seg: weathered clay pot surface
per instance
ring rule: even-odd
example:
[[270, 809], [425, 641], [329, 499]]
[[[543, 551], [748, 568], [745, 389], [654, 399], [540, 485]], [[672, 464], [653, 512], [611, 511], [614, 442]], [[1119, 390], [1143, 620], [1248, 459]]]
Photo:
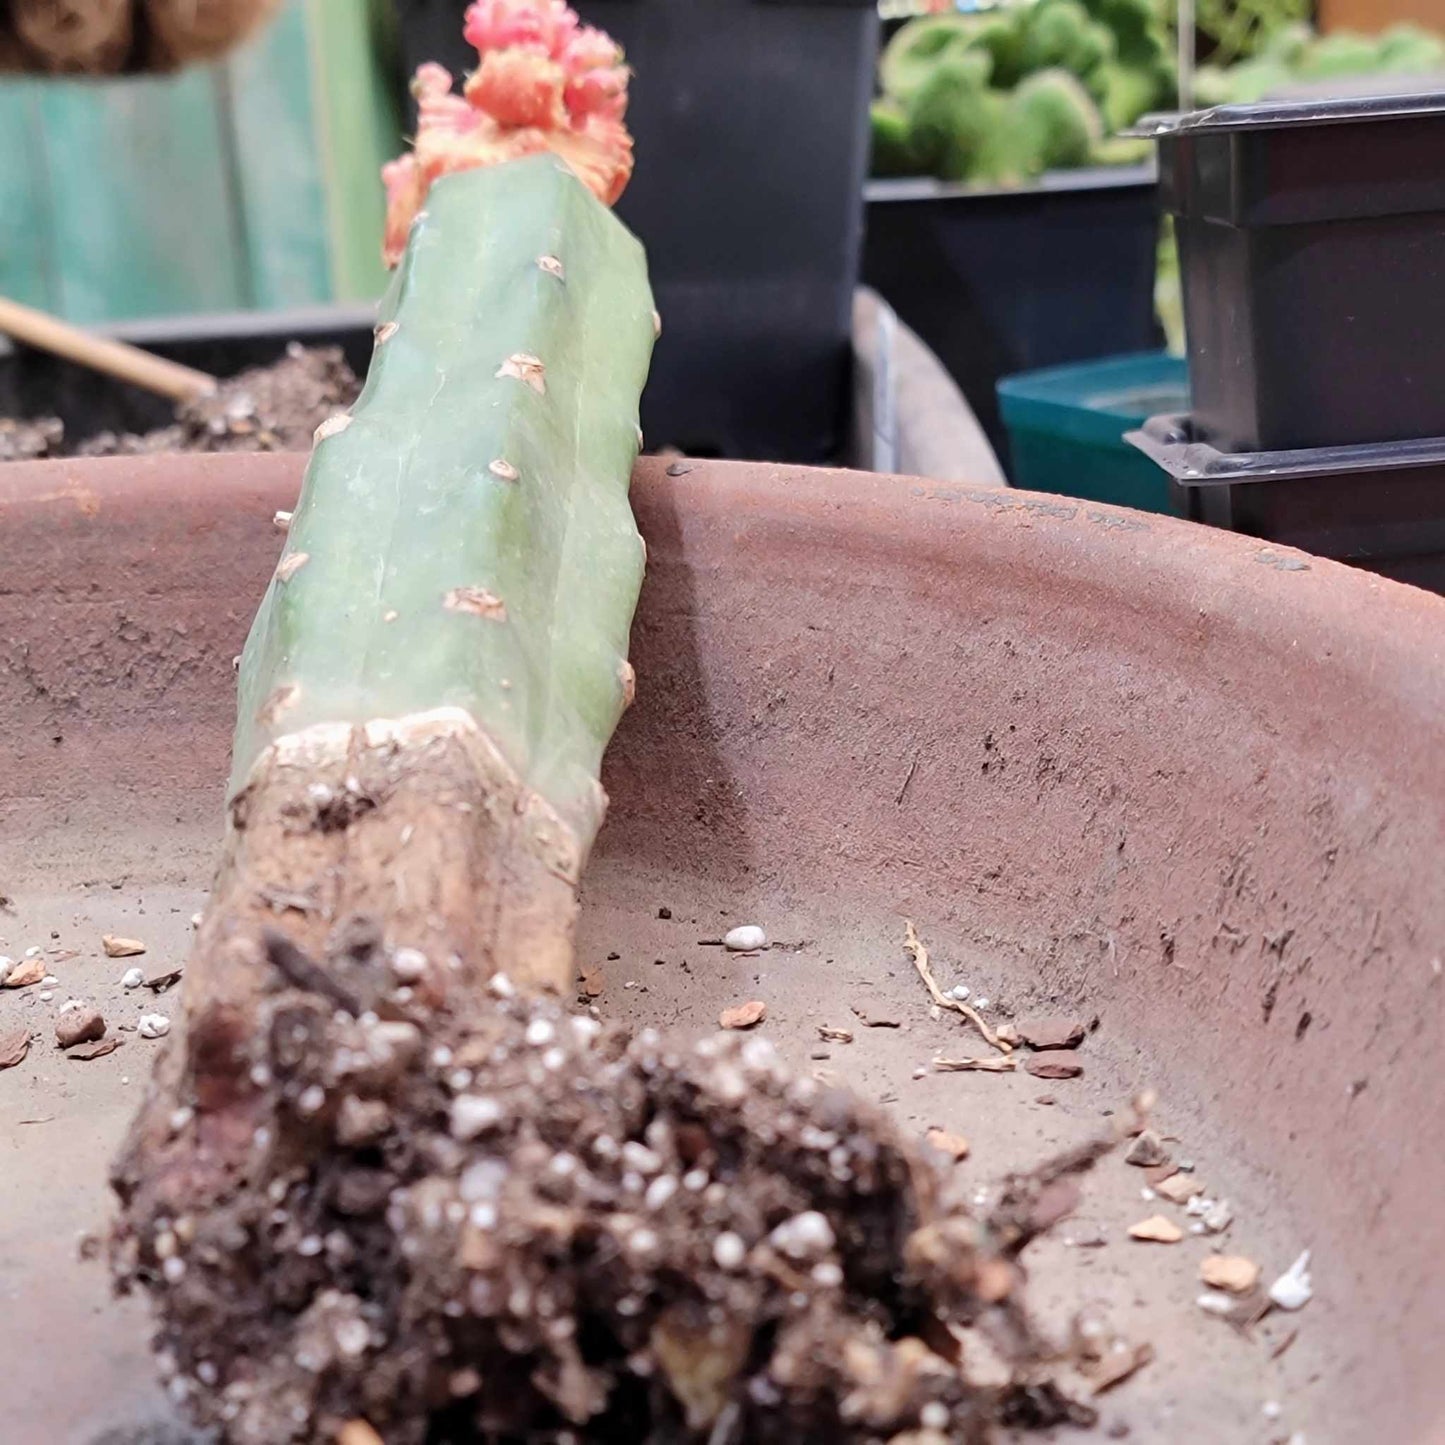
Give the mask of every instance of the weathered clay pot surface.
[[[1160, 1091], [1160, 1125], [1238, 1214], [1227, 1245], [1277, 1272], [1312, 1247], [1317, 1298], [1298, 1316], [1266, 1323], [1267, 1342], [1300, 1336], [1279, 1358], [1194, 1308], [1203, 1239], [1168, 1248], [1130, 1243], [1123, 1227], [1161, 1207], [1139, 1200], [1140, 1173], [1111, 1160], [1092, 1183], [1084, 1211], [1109, 1240], [1096, 1250], [1050, 1240], [1031, 1252], [1041, 1311], [1058, 1323], [1087, 1298], [1159, 1352], [1155, 1364], [1103, 1401], [1100, 1434], [1127, 1423], [1138, 1441], [1445, 1439], [1445, 1378], [1436, 1362], [1445, 1322], [1445, 1108], [1438, 1079], [1445, 1028], [1445, 600], [1243, 538], [1060, 498], [787, 468], [646, 463], [634, 491], [652, 562], [634, 638], [639, 697], [608, 760], [612, 813], [590, 873], [582, 962], [604, 969], [603, 1013], [695, 1032], [745, 998], [769, 1002], [768, 1032], [800, 1067], [828, 1069], [915, 1121], [968, 1134], [970, 1178], [985, 1181], [1088, 1134], [1142, 1082]], [[103, 930], [145, 937], [148, 965], [180, 960], [214, 852], [232, 714], [232, 660], [281, 543], [270, 516], [295, 498], [302, 458], [170, 457], [11, 466], [0, 472], [0, 887], [0, 952], [54, 947], [55, 996], [0, 994], [0, 1030], [27, 1021], [39, 1035], [23, 1065], [0, 1074], [0, 1439], [22, 1445], [174, 1439], [146, 1357], [140, 1307], [108, 1302], [100, 1267], [75, 1260], [75, 1236], [104, 1217], [103, 1171], [156, 1047], [129, 1032], [119, 1053], [82, 1065], [52, 1046], [53, 1011], [72, 993], [93, 997], [118, 1025], [167, 1000], [136, 1001], [98, 947]], [[1081, 1081], [912, 1072], [935, 1054], [981, 1051], [958, 1019], [933, 1020], [899, 945], [906, 916], [931, 944], [940, 975], [1026, 1013], [1099, 1014]], [[696, 942], [745, 920], [803, 948], [732, 959]], [[816, 1061], [818, 1023], [853, 1026], [857, 1040]], [[899, 1030], [863, 1029], [849, 1007], [901, 1020]]]

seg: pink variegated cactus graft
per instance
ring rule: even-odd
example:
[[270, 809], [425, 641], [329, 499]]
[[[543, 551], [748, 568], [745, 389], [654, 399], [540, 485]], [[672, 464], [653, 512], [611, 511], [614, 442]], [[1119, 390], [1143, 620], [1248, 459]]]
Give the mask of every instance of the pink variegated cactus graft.
[[464, 36], [479, 52], [479, 65], [456, 94], [451, 74], [436, 63], [420, 66], [412, 83], [420, 117], [412, 151], [382, 168], [388, 206], [383, 254], [389, 266], [400, 261], [410, 228], [431, 184], [445, 174], [547, 151], [560, 155], [607, 206], [616, 203], [633, 170], [633, 141], [624, 123], [629, 75], [620, 48], [603, 31], [583, 25], [565, 0], [477, 0], [466, 11]]

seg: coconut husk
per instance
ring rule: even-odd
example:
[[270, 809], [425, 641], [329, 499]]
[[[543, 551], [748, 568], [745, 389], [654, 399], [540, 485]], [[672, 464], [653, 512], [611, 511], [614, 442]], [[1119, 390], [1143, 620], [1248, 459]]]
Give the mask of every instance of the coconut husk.
[[278, 10], [280, 0], [140, 0], [147, 38], [145, 58], [150, 69], [168, 69], [219, 58], [250, 35]]
[[[123, 68], [132, 49], [134, 33], [134, 0], [10, 0], [11, 21], [18, 44], [19, 57], [25, 69], [58, 74], [111, 74]], [[0, 58], [6, 58], [8, 47], [0, 42]]]

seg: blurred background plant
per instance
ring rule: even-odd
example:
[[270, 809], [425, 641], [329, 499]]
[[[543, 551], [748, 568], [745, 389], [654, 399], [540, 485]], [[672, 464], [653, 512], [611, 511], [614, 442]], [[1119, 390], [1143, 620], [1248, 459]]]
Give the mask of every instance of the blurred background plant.
[[[1178, 100], [1176, 20], [1173, 0], [1035, 0], [966, 13], [946, 12], [916, 16], [897, 29], [883, 49], [873, 110], [874, 176], [932, 176], [942, 180], [997, 186], [1024, 185], [1050, 170], [1148, 161], [1152, 144], [1123, 134], [1147, 112], [1171, 109]], [[1419, 24], [1401, 21], [1374, 35], [1343, 28], [1321, 36], [1313, 24], [1313, 0], [1196, 0], [1198, 66], [1193, 85], [1196, 106], [1250, 103], [1302, 86], [1445, 71], [1445, 40]]]
[[1313, 10], [1312, 0], [1196, 0], [1196, 27], [1208, 43], [1216, 64], [1227, 65], [1253, 54], [1280, 30], [1309, 21]]

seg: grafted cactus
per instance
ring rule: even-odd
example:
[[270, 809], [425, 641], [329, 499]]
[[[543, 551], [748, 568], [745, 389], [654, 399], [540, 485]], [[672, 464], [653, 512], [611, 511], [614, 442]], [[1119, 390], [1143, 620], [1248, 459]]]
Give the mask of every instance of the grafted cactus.
[[418, 103], [418, 127], [413, 150], [383, 169], [389, 202], [384, 252], [390, 265], [403, 253], [409, 228], [430, 186], [445, 174], [544, 152], [560, 155], [606, 206], [617, 202], [634, 169], [632, 141], [624, 123], [628, 76], [620, 48], [603, 32], [583, 25], [562, 0], [479, 0], [466, 11], [465, 37], [478, 50], [479, 64], [457, 95], [451, 74], [435, 63], [419, 67], [412, 88]]

